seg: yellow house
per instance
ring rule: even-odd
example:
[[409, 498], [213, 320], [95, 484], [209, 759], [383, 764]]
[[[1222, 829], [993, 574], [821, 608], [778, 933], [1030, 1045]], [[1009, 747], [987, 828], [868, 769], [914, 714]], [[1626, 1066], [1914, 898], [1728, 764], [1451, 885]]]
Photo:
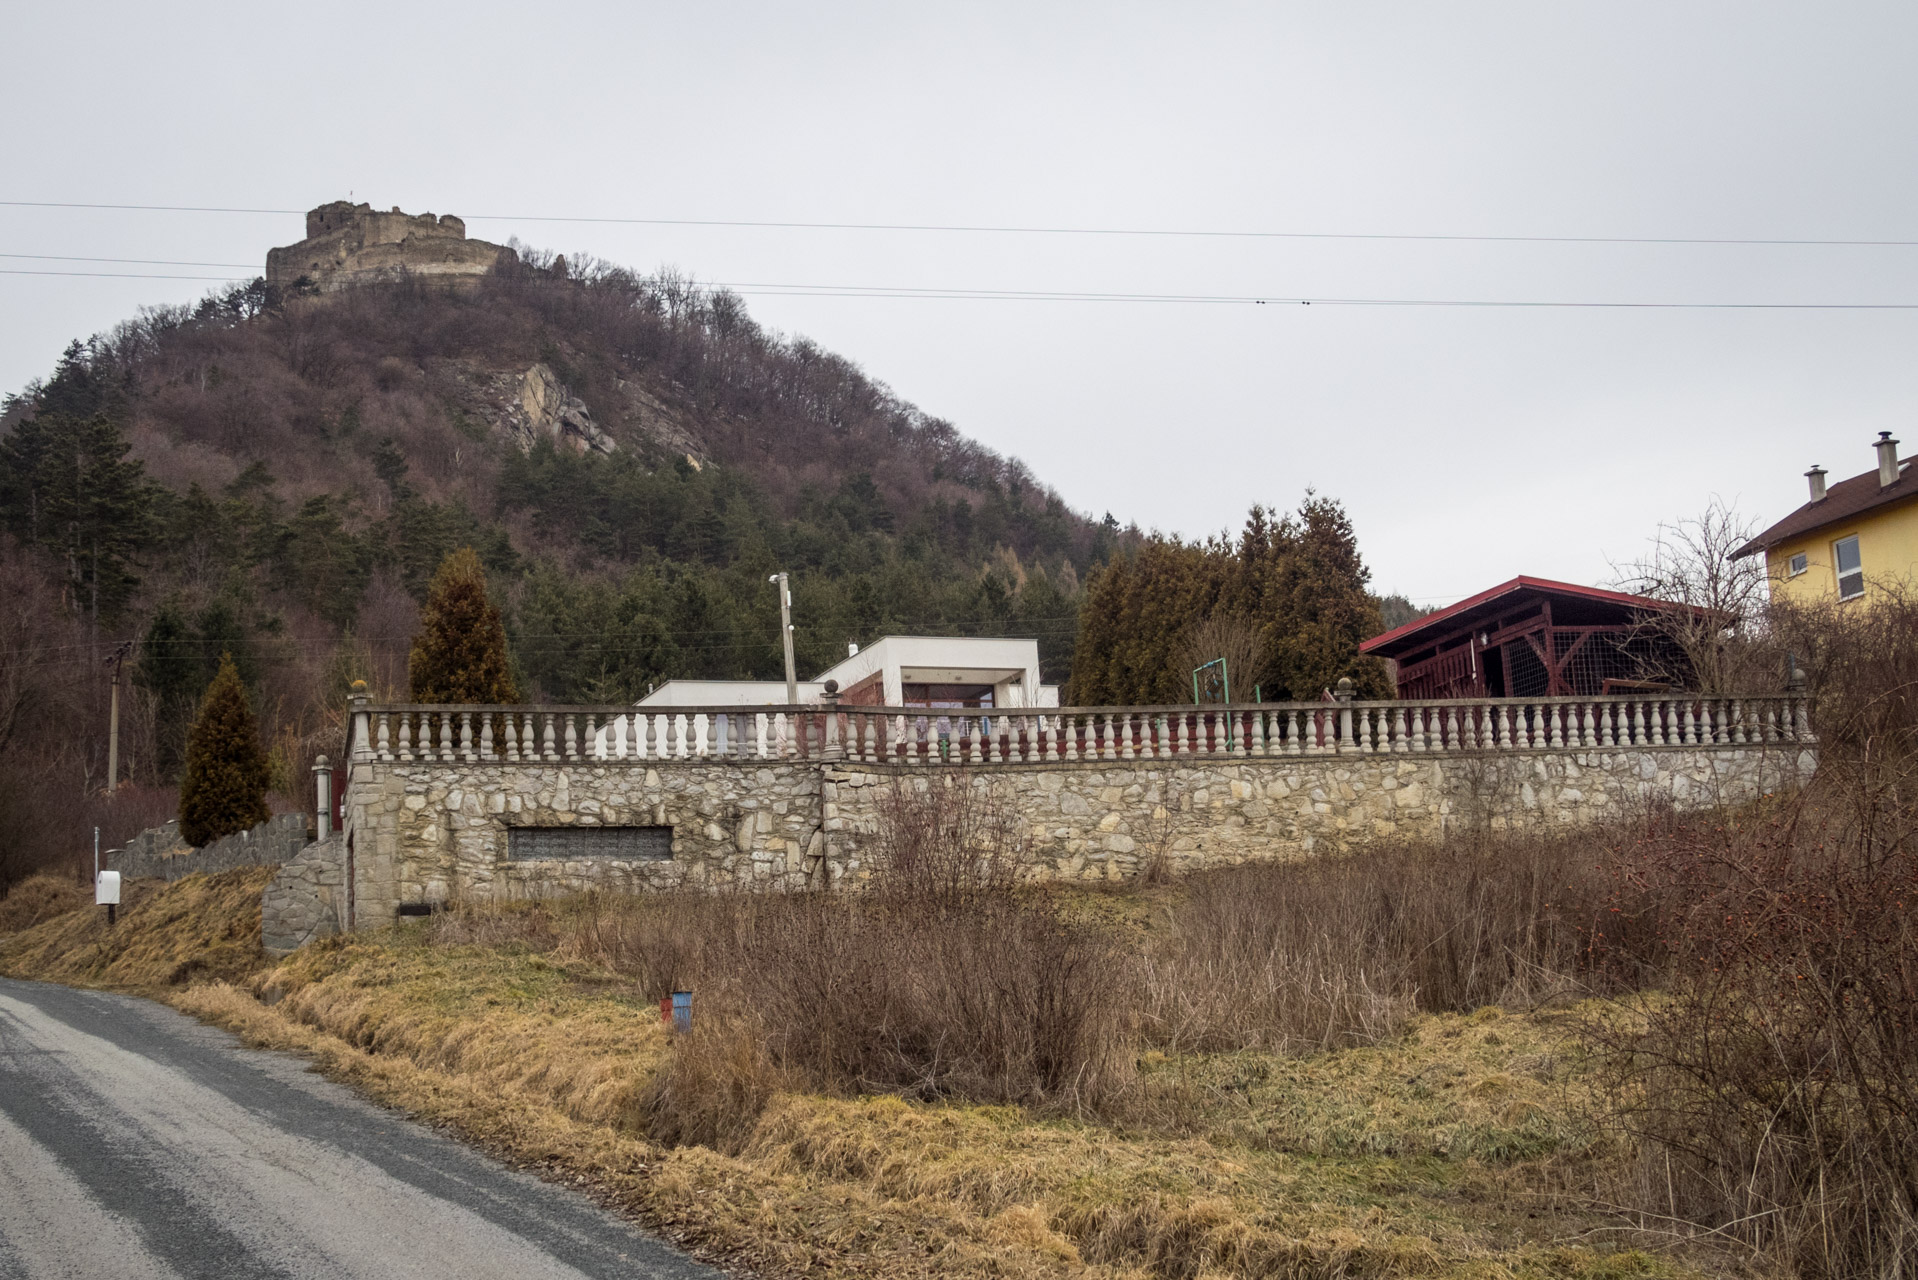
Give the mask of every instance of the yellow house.
[[1774, 598], [1799, 603], [1869, 599], [1875, 589], [1894, 581], [1918, 586], [1918, 475], [1909, 459], [1900, 463], [1892, 433], [1882, 431], [1876, 445], [1878, 468], [1827, 487], [1825, 470], [1815, 465], [1807, 474], [1811, 500], [1731, 554], [1733, 559], [1763, 553]]

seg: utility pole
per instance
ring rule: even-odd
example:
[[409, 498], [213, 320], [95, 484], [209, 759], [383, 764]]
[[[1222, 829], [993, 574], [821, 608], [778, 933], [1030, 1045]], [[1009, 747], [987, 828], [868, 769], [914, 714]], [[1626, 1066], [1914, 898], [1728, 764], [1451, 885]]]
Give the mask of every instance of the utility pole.
[[781, 572], [770, 576], [768, 580], [777, 584], [779, 593], [781, 625], [788, 705], [798, 705], [793, 633], [791, 621], [791, 598], [788, 573]]
[[118, 741], [120, 676], [123, 663], [130, 653], [134, 642], [130, 640], [121, 644], [104, 660], [111, 670], [111, 683], [109, 729], [109, 749], [106, 794], [111, 797], [116, 790], [118, 773]]

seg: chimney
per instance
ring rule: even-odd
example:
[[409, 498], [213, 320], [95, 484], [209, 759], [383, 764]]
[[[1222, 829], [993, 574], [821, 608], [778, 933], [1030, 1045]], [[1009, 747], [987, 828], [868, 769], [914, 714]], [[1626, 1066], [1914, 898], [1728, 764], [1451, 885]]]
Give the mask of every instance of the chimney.
[[1826, 470], [1815, 464], [1812, 468], [1804, 473], [1809, 482], [1810, 496], [1810, 501], [1815, 502], [1823, 501], [1826, 496]]
[[859, 653], [859, 645], [855, 642], [848, 641], [848, 657], [855, 656]]
[[1874, 446], [1877, 452], [1879, 479], [1881, 488], [1895, 484], [1899, 478], [1899, 470], [1897, 452], [1898, 441], [1893, 439], [1889, 431], [1879, 432], [1879, 439]]

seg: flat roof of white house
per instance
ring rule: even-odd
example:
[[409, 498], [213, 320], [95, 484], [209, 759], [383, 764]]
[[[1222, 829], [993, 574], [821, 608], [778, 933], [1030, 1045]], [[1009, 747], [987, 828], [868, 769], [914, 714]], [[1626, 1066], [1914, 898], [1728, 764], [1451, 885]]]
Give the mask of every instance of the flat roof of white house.
[[[847, 657], [813, 679], [798, 684], [800, 702], [815, 703], [823, 696], [825, 681], [835, 681], [842, 692], [869, 685], [877, 677], [882, 687], [874, 701], [882, 705], [902, 705], [904, 684], [993, 686], [997, 706], [1058, 706], [1058, 686], [1041, 684], [1035, 638], [887, 636]], [[669, 680], [647, 694], [638, 706], [739, 706], [784, 704], [787, 698], [784, 681], [738, 680]]]

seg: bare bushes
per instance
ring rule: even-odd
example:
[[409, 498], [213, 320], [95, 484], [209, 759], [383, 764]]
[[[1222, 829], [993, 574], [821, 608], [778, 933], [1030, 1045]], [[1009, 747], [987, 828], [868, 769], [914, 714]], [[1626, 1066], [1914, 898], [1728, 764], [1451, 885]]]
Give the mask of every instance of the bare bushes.
[[567, 947], [634, 978], [649, 999], [680, 986], [697, 991], [695, 1029], [656, 1079], [646, 1104], [648, 1130], [661, 1140], [731, 1143], [775, 1088], [796, 1087], [833, 1094], [881, 1092], [922, 1099], [955, 1098], [1075, 1113], [1108, 1111], [1122, 1103], [1133, 1080], [1132, 957], [1113, 935], [1014, 890], [1019, 828], [990, 790], [962, 777], [915, 788], [901, 783], [880, 805], [883, 830], [870, 849], [871, 893], [665, 895], [639, 900], [601, 900], [585, 908]]
[[1640, 1209], [1749, 1243], [1806, 1276], [1906, 1276], [1918, 1265], [1918, 881], [1918, 828], [1908, 807], [1893, 811], [1841, 774], [1821, 793], [1766, 822], [1678, 825], [1638, 847], [1628, 875], [1644, 900], [1658, 904], [1657, 925], [1679, 962], [1667, 992], [1643, 1003], [1635, 1030], [1596, 1033], [1615, 1050], [1618, 1118], [1642, 1143], [1638, 1180], [1625, 1194]]
[[1483, 1004], [1529, 1000], [1598, 978], [1615, 982], [1611, 964], [1595, 965], [1607, 926], [1617, 933], [1612, 883], [1590, 838], [1527, 836], [1385, 848], [1344, 857], [1246, 865], [1193, 876], [1171, 913], [1169, 938], [1147, 964], [1148, 1034], [1168, 1046], [1201, 1050], [1255, 1047], [1302, 1052], [1372, 1042], [1396, 1033], [1417, 1010], [1468, 1010]]

